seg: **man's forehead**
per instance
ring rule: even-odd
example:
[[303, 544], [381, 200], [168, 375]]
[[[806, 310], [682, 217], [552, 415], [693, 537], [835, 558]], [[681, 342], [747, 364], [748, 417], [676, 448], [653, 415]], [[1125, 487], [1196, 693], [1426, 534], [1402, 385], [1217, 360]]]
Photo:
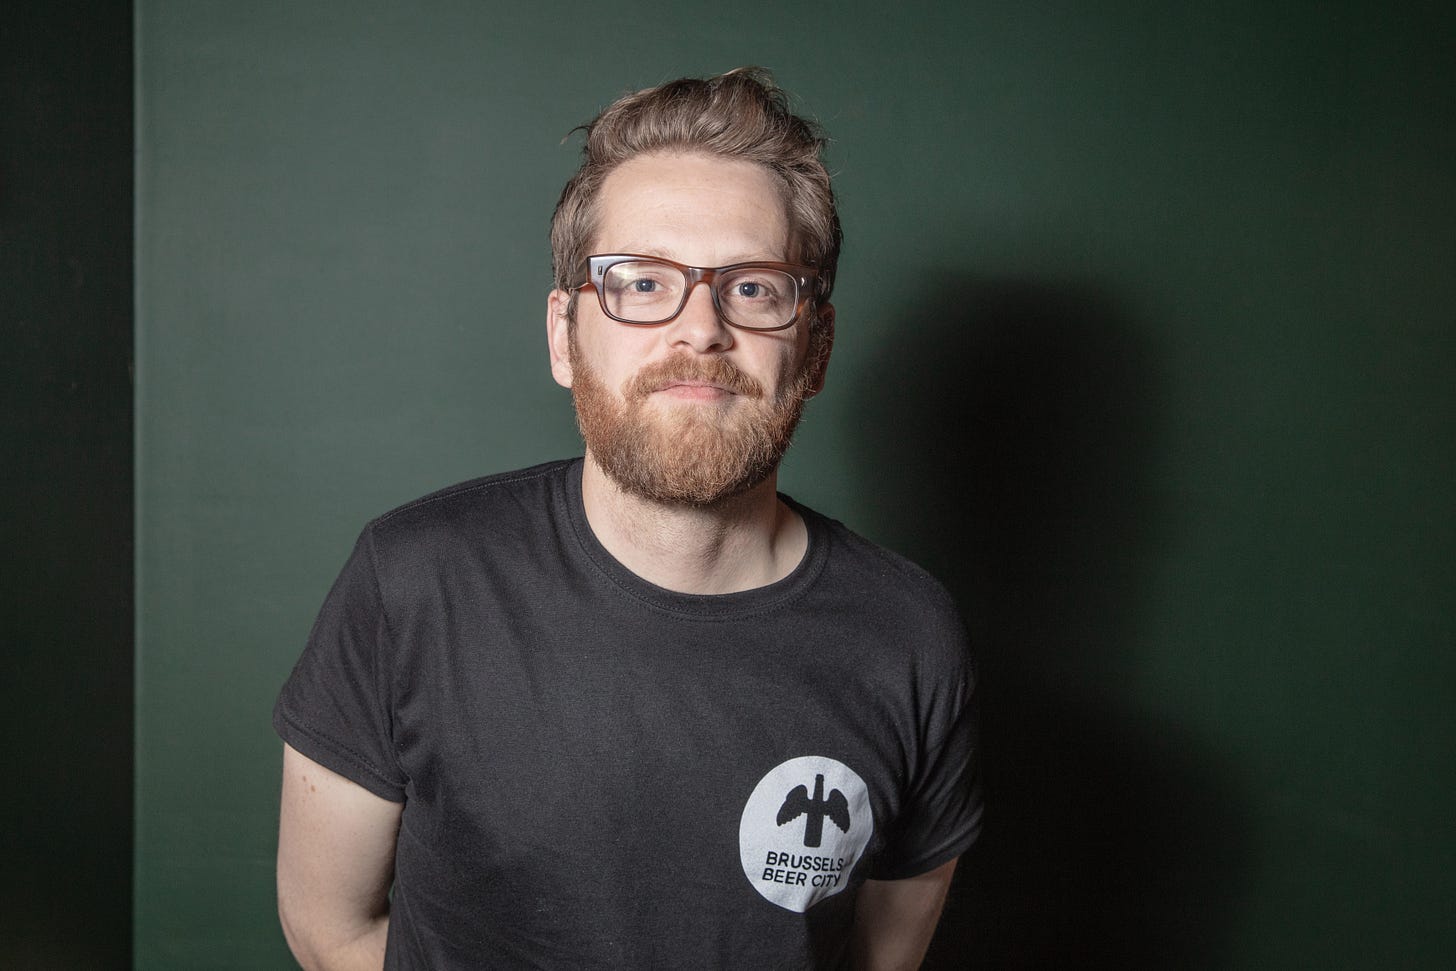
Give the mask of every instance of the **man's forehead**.
[[710, 155], [661, 153], [637, 156], [618, 165], [603, 181], [598, 200], [594, 251], [632, 252], [681, 259], [680, 244], [711, 237], [718, 247], [741, 248], [738, 260], [784, 259], [791, 224], [781, 179], [769, 167], [753, 162]]

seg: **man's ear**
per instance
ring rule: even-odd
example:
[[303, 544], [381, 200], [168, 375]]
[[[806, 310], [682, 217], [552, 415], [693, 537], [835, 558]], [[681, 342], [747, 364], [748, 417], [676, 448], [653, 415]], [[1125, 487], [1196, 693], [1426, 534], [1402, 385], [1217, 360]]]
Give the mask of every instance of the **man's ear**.
[[570, 350], [571, 324], [568, 314], [571, 294], [557, 289], [549, 292], [546, 321], [551, 373], [556, 383], [566, 388], [572, 387], [573, 375]]
[[817, 320], [811, 333], [806, 364], [810, 377], [807, 396], [812, 397], [822, 390], [824, 385], [835, 335], [835, 311], [832, 304], [825, 303], [816, 310]]

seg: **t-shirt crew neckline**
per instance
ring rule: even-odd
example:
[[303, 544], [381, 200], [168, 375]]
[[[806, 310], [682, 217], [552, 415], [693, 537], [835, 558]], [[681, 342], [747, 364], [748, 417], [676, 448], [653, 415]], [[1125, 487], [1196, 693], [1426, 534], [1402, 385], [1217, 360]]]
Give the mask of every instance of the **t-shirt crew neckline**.
[[807, 548], [799, 563], [783, 578], [765, 586], [728, 594], [695, 594], [673, 591], [645, 580], [627, 568], [600, 543], [587, 520], [582, 492], [583, 458], [570, 461], [559, 479], [557, 500], [563, 508], [578, 547], [584, 556], [605, 579], [627, 596], [656, 609], [697, 619], [729, 620], [777, 609], [795, 600], [810, 588], [823, 568], [829, 539], [826, 520], [781, 492], [777, 496], [800, 515], [807, 527]]

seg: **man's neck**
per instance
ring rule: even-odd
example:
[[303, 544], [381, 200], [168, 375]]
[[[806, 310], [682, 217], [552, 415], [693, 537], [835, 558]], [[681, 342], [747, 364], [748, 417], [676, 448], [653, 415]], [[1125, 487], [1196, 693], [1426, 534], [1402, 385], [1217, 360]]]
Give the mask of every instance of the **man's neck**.
[[672, 591], [696, 594], [725, 594], [765, 586], [787, 576], [801, 561], [807, 548], [807, 528], [800, 516], [776, 497], [776, 474], [746, 492], [709, 507], [654, 502], [624, 491], [601, 470], [589, 453], [584, 461], [582, 491], [587, 520], [598, 541], [624, 566], [643, 579]]

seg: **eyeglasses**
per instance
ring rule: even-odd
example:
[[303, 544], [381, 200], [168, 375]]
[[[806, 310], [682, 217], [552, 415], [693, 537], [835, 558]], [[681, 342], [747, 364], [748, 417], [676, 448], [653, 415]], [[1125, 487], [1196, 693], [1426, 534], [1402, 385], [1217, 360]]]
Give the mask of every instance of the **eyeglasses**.
[[693, 267], [662, 258], [627, 254], [589, 256], [583, 264], [586, 280], [574, 289], [594, 288], [604, 313], [613, 320], [628, 324], [649, 325], [669, 322], [679, 315], [698, 282], [708, 283], [717, 312], [728, 324], [748, 330], [771, 331], [787, 328], [798, 319], [814, 292], [817, 268], [778, 262], [748, 262], [715, 268]]

